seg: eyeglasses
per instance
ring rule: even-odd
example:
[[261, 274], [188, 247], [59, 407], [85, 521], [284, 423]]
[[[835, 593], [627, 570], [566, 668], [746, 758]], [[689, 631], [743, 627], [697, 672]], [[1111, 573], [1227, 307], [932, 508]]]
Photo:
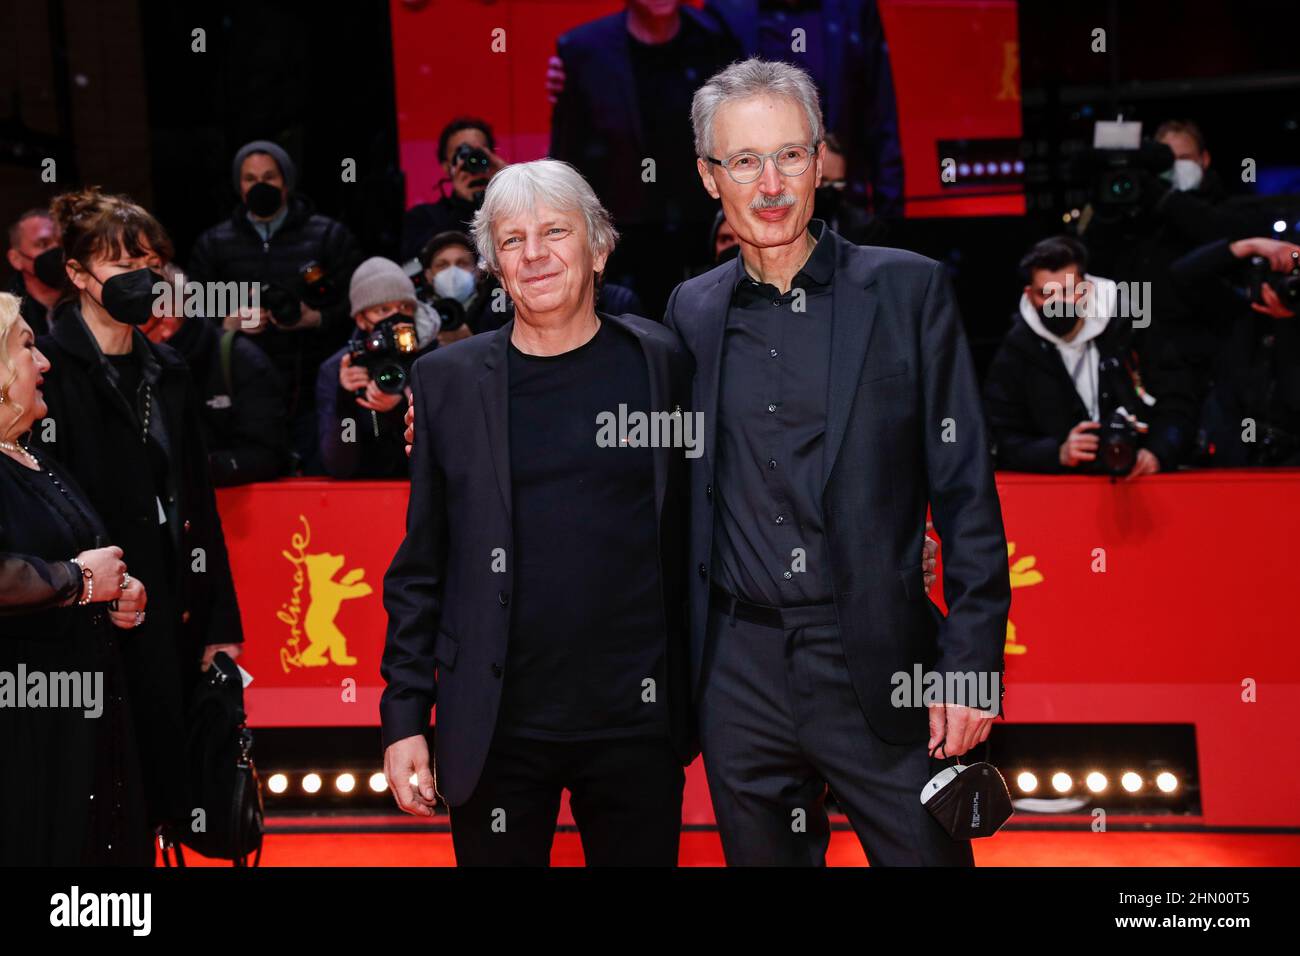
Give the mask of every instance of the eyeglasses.
[[767, 160], [771, 158], [780, 174], [789, 177], [798, 176], [807, 170], [815, 153], [817, 144], [808, 145], [790, 144], [770, 153], [738, 152], [723, 160], [705, 156], [708, 162], [723, 167], [737, 184], [749, 184], [761, 176]]

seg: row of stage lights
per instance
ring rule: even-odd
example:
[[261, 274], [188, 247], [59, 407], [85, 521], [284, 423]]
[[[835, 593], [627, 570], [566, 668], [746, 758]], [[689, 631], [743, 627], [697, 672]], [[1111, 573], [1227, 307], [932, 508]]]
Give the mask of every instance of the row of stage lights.
[[[1053, 772], [1048, 781], [1051, 790], [1060, 796], [1068, 795], [1076, 790], [1078, 783], [1067, 771]], [[1140, 774], [1132, 770], [1121, 772], [1118, 782], [1122, 790], [1129, 794], [1139, 794], [1150, 787]], [[1110, 790], [1111, 782], [1106, 774], [1095, 770], [1086, 774], [1081, 781], [1083, 788], [1094, 794], [1101, 794]], [[1157, 773], [1150, 785], [1161, 794], [1172, 795], [1179, 791], [1180, 782], [1174, 773], [1167, 771]], [[1023, 770], [1016, 774], [1015, 782], [1020, 794], [1031, 795], [1040, 792], [1041, 782], [1033, 771]], [[335, 775], [333, 781], [333, 791], [344, 796], [357, 792], [358, 780], [352, 772], [342, 772]], [[303, 775], [299, 782], [301, 791], [309, 795], [319, 795], [325, 788], [324, 778], [321, 773], [310, 772]], [[287, 774], [278, 771], [267, 778], [266, 788], [275, 796], [286, 794], [290, 788], [290, 780]], [[372, 793], [379, 794], [389, 789], [383, 772], [375, 772], [368, 777], [367, 786]], [[412, 784], [417, 781], [413, 775]]]
[[[1079, 782], [1070, 773], [1063, 771], [1053, 772], [1048, 779], [1050, 790], [1061, 797], [1076, 791], [1080, 786], [1093, 794], [1102, 794], [1111, 789], [1111, 781], [1104, 772], [1094, 770], [1085, 774]], [[1162, 771], [1156, 774], [1153, 781], [1149, 783], [1139, 773], [1130, 770], [1120, 773], [1118, 780], [1119, 786], [1126, 793], [1134, 795], [1153, 789], [1164, 795], [1175, 795], [1181, 786], [1178, 777], [1170, 771]], [[1022, 770], [1015, 775], [1016, 787], [1022, 795], [1038, 794], [1042, 788], [1042, 783], [1036, 774], [1028, 770]]]
[[[358, 777], [351, 772], [341, 772], [334, 775], [333, 782], [333, 792], [345, 796], [358, 792]], [[314, 772], [303, 774], [299, 782], [301, 792], [314, 796], [325, 791], [325, 780], [322, 774]], [[270, 793], [279, 796], [289, 792], [291, 783], [289, 776], [282, 772], [276, 772], [266, 778], [266, 787]], [[369, 775], [367, 782], [368, 790], [375, 794], [384, 793], [388, 788], [385, 776], [382, 772], [376, 772]]]

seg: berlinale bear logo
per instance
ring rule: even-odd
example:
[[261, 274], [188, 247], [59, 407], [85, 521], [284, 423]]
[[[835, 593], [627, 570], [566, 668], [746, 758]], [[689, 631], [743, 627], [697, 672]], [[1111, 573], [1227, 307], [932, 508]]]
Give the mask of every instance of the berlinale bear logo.
[[[287, 674], [292, 667], [316, 667], [328, 664], [351, 666], [358, 660], [347, 653], [346, 637], [335, 623], [342, 601], [364, 597], [373, 593], [372, 587], [363, 581], [364, 568], [349, 569], [338, 581], [334, 577], [343, 566], [344, 556], [322, 552], [308, 553], [311, 535], [310, 526], [305, 516], [299, 514], [302, 530], [291, 535], [291, 551], [282, 551], [282, 555], [294, 566], [294, 585], [290, 599], [277, 612], [277, 619], [289, 626], [290, 635], [280, 653], [281, 664]], [[309, 586], [309, 598], [305, 613], [302, 606], [302, 593], [304, 582]]]

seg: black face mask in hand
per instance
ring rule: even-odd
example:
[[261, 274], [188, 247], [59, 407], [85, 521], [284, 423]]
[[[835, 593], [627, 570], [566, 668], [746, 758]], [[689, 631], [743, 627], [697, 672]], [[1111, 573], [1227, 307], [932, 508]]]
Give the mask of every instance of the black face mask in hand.
[[158, 283], [166, 283], [165, 278], [147, 267], [116, 275], [102, 283], [100, 304], [114, 320], [129, 325], [138, 326], [147, 323], [153, 316], [153, 304], [155, 300], [154, 286]]
[[252, 214], [260, 218], [268, 218], [272, 216], [279, 210], [282, 200], [282, 191], [277, 187], [265, 182], [258, 182], [249, 189], [245, 197], [245, 203]]

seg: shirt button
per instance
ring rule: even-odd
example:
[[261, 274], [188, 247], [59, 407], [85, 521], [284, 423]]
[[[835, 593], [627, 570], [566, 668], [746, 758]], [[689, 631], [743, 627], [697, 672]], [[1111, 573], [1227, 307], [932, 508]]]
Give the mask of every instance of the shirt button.
[[792, 579], [792, 573], [789, 569], [783, 572], [783, 578], [787, 580]]
[[769, 470], [775, 470], [777, 466], [777, 461], [774, 459], [769, 459], [768, 463]]
[[495, 678], [501, 678], [503, 671], [501, 665], [495, 662], [491, 664], [491, 672]]
[[708, 572], [706, 567], [704, 563], [700, 563], [698, 567], [698, 574], [702, 580], [707, 579]]
[[775, 516], [775, 523], [779, 525], [784, 523], [785, 517], [782, 515]]
[[509, 596], [507, 592], [499, 591], [498, 595], [498, 599], [500, 606], [505, 607], [509, 605]]
[[712, 498], [712, 484], [706, 484], [706, 498], [710, 501]]
[[778, 357], [778, 350], [774, 348], [771, 348], [769, 353], [771, 357]]
[[777, 406], [774, 404], [769, 404], [767, 407], [767, 411], [770, 413], [775, 413]]

